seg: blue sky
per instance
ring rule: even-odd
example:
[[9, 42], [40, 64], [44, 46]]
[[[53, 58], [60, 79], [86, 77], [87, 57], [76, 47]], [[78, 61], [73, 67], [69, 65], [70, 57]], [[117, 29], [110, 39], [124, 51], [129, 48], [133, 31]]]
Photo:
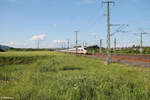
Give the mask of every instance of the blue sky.
[[[79, 30], [79, 42], [82, 43], [83, 41], [88, 43], [90, 45], [98, 43], [98, 39], [103, 39], [103, 44], [105, 47], [106, 41], [106, 15], [105, 17], [106, 11], [106, 5], [102, 5], [101, 0], [0, 0], [0, 44], [3, 44], [15, 47], [20, 47], [33, 48], [37, 47], [37, 39], [40, 39], [40, 47], [47, 47], [45, 48], [53, 47], [57, 47], [61, 45], [63, 41], [69, 38], [74, 44], [75, 38], [75, 30]], [[115, 6], [111, 6], [110, 13], [111, 11], [111, 24], [128, 24], [128, 27], [124, 27], [123, 30], [131, 32], [125, 33], [117, 33], [111, 38], [113, 42], [114, 37], [116, 37], [118, 46], [129, 46], [134, 44], [139, 45], [139, 35], [134, 33], [140, 32], [139, 28], [145, 31], [150, 32], [150, 0], [115, 0]], [[150, 45], [150, 35], [144, 35], [144, 45]], [[118, 27], [111, 27], [113, 33]], [[55, 43], [59, 41], [59, 44]]]

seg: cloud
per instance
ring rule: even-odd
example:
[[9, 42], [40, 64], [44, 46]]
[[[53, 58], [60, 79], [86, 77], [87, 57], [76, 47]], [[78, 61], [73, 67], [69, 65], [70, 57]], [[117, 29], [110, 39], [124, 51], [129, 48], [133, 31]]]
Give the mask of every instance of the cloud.
[[66, 41], [63, 40], [53, 40], [52, 43], [62, 43]]
[[55, 28], [57, 27], [57, 24], [54, 24], [52, 25], [54, 29]]
[[133, 45], [138, 46], [139, 45], [138, 41], [128, 41], [126, 42], [117, 42], [116, 46], [117, 44], [117, 47], [132, 47]]
[[144, 32], [148, 33], [150, 36], [150, 29], [145, 29]]
[[11, 42], [9, 43], [11, 46], [15, 44], [14, 42]]
[[62, 47], [62, 44], [64, 46], [66, 44], [63, 44], [67, 42], [64, 40], [53, 40], [49, 43], [49, 47], [54, 48], [58, 48]]
[[44, 39], [46, 35], [44, 34], [39, 34], [41, 35], [36, 35], [31, 37], [30, 39], [31, 41], [34, 40], [39, 40], [37, 39], [43, 40]]

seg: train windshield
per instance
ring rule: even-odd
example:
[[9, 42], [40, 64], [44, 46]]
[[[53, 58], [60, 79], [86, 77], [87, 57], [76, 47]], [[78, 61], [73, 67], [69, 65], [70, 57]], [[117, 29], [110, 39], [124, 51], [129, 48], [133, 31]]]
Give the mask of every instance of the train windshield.
[[87, 50], [87, 48], [83, 48], [86, 50]]

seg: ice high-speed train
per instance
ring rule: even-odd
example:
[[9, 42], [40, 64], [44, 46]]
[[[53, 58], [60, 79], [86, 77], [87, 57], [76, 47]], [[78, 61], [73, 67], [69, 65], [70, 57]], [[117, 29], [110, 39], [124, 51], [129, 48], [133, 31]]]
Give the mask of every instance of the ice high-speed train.
[[[88, 53], [87, 48], [81, 47], [79, 48], [77, 48], [77, 54], [87, 54]], [[61, 52], [72, 53], [76, 53], [76, 48], [71, 48], [73, 49], [61, 50]]]

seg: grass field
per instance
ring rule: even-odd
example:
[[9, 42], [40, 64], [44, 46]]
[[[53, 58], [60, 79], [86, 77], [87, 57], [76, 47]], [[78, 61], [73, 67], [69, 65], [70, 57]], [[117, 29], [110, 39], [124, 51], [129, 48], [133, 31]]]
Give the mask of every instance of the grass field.
[[60, 53], [56, 52], [41, 51], [35, 52], [37, 51], [31, 52], [27, 51], [21, 52], [16, 52], [10, 51], [12, 52], [1, 52], [0, 55], [0, 97], [12, 97], [16, 100], [150, 100], [150, 68], [133, 67], [125, 65], [118, 64], [104, 65], [104, 62], [98, 59], [78, 56]]

